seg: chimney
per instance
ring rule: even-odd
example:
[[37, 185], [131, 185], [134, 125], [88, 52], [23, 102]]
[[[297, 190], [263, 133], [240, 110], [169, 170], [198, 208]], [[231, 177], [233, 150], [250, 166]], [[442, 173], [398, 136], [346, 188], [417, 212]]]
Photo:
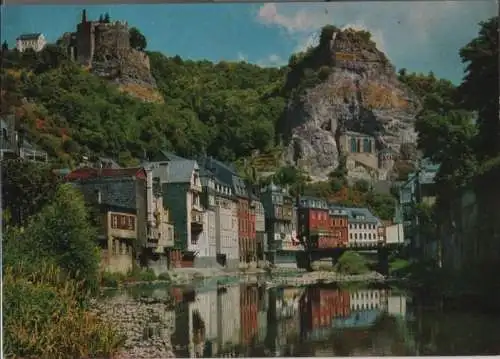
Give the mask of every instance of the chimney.
[[82, 17], [81, 21], [82, 23], [86, 23], [87, 22], [87, 18], [86, 9], [83, 9], [82, 12]]

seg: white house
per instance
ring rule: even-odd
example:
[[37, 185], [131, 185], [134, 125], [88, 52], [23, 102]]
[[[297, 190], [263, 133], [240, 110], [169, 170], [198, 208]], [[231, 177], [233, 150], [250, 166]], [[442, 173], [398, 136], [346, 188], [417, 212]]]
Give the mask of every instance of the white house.
[[32, 33], [28, 34], [21, 34], [16, 40], [16, 47], [19, 52], [23, 52], [29, 49], [31, 49], [36, 52], [40, 51], [46, 46], [47, 42], [43, 34], [41, 33]]
[[372, 214], [368, 209], [364, 208], [347, 208], [348, 216], [348, 221], [349, 225], [348, 230], [348, 242], [349, 246], [361, 247], [366, 246], [372, 246], [377, 244], [379, 240], [379, 228], [381, 224], [379, 219]]

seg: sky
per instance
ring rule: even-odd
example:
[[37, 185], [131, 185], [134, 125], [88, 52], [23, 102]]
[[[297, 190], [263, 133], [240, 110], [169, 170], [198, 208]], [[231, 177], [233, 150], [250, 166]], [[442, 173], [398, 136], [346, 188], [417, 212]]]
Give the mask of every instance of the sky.
[[498, 6], [496, 0], [471, 0], [467, 1], [430, 1], [310, 3], [258, 3], [119, 5], [65, 5], [5, 5], [3, 9], [0, 37], [13, 47], [17, 36], [23, 33], [42, 32], [51, 43], [65, 32], [73, 31], [81, 16], [82, 9], [86, 7], [89, 18], [95, 19], [107, 11], [112, 19], [125, 21], [141, 30], [148, 40], [148, 50], [164, 52], [168, 56], [178, 55], [195, 60], [207, 59], [213, 61], [238, 61], [243, 60], [263, 66], [280, 66], [286, 64], [290, 55], [315, 43], [319, 29], [328, 23], [341, 28], [350, 27], [369, 30], [380, 50], [384, 51], [397, 69], [406, 68], [410, 71], [427, 73], [432, 70], [436, 76], [448, 79], [457, 84], [462, 80], [464, 68], [457, 51], [477, 35], [480, 21], [484, 21], [498, 13]]

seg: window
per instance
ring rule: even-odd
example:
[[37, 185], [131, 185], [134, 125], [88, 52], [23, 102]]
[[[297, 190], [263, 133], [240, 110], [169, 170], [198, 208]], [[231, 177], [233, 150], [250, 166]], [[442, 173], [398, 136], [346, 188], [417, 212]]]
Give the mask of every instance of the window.
[[350, 239], [353, 239], [353, 234], [351, 232], [350, 237]]
[[351, 138], [351, 152], [355, 153], [356, 151], [357, 153], [357, 145], [356, 140], [355, 138]]
[[354, 235], [354, 239], [358, 239], [358, 236], [356, 232]]
[[367, 233], [364, 233], [364, 239], [367, 239]]
[[364, 152], [366, 152], [370, 153], [371, 151], [371, 140], [367, 138], [366, 137], [363, 141], [363, 145], [364, 149], [363, 147]]

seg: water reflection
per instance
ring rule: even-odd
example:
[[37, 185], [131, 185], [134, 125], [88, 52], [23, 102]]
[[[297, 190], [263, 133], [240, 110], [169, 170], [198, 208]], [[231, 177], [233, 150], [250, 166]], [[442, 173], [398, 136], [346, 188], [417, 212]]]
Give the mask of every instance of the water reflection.
[[176, 305], [175, 331], [172, 338], [176, 355], [180, 357], [285, 356], [379, 355], [406, 355], [410, 347], [405, 340], [405, 336], [398, 333], [405, 329], [401, 324], [406, 314], [406, 296], [402, 294], [395, 294], [386, 289], [373, 289], [347, 290], [333, 287], [315, 286], [304, 288], [274, 288], [267, 290], [263, 286], [253, 285], [237, 285], [220, 290], [198, 291], [194, 297], [181, 296]]

